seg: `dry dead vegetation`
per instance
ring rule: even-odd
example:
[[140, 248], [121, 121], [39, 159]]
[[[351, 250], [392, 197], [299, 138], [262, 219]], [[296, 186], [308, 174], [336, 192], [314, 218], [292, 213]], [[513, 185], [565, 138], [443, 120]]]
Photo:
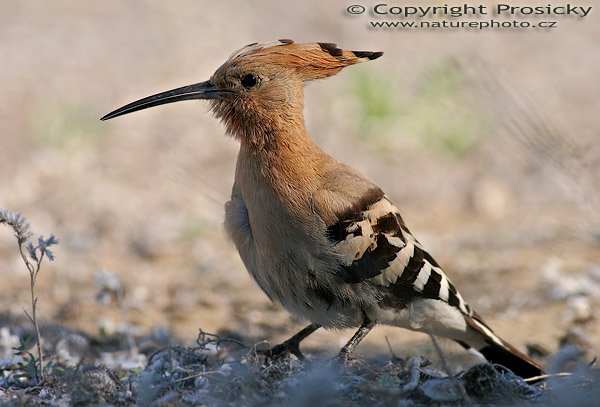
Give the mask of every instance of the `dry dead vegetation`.
[[[595, 405], [600, 395], [600, 370], [589, 365], [574, 346], [566, 347], [547, 361], [550, 373], [569, 371], [571, 375], [556, 375], [534, 383], [528, 383], [501, 366], [482, 364], [454, 373], [446, 362], [443, 370], [433, 368], [430, 360], [420, 355], [401, 359], [392, 353], [384, 357], [353, 360], [345, 367], [321, 355], [311, 355], [302, 362], [292, 355], [268, 358], [268, 345], [264, 343], [250, 345], [241, 338], [229, 338], [200, 331], [195, 346], [166, 345], [176, 341], [163, 331], [142, 337], [117, 336], [98, 341], [82, 333], [58, 326], [46, 326], [43, 330], [48, 363], [45, 378], [41, 382], [35, 372], [36, 357], [22, 359], [2, 364], [3, 375], [0, 379], [0, 400], [5, 405], [48, 405], [52, 406], [101, 404], [106, 405], [274, 405], [306, 406], [316, 404], [331, 406], [448, 405], [569, 405]], [[4, 321], [6, 328], [24, 337], [33, 334], [16, 321]], [[144, 368], [130, 368], [139, 364], [140, 360], [144, 361]], [[4, 331], [1, 345], [6, 345], [7, 335]]]
[[[54, 327], [60, 331], [59, 337], [50, 333], [46, 342], [54, 364], [42, 384], [35, 384], [18, 373], [26, 369], [3, 366], [5, 370], [0, 396], [4, 405], [49, 405], [53, 406], [102, 404], [115, 405], [280, 405], [305, 406], [317, 403], [325, 406], [454, 405], [566, 405], [595, 405], [600, 394], [600, 370], [592, 368], [581, 359], [581, 354], [574, 348], [566, 348], [551, 358], [552, 369], [570, 369], [572, 376], [554, 377], [540, 383], [528, 384], [501, 366], [481, 364], [451, 375], [431, 367], [431, 361], [419, 356], [404, 359], [393, 356], [354, 360], [347, 366], [341, 366], [327, 358], [316, 356], [300, 361], [293, 356], [285, 356], [273, 359], [266, 357], [260, 345], [249, 346], [237, 338], [231, 339], [201, 332], [195, 346], [185, 347], [177, 345], [163, 346], [166, 338], [147, 337], [136, 340], [140, 347], [146, 347], [143, 356], [131, 351], [115, 364], [116, 360], [108, 361], [107, 355], [123, 354], [123, 345], [128, 342], [128, 338], [112, 338], [113, 343], [97, 343], [80, 333]], [[121, 366], [137, 363], [137, 355], [148, 361], [143, 368], [128, 369]]]
[[[0, 143], [0, 206], [26, 214], [37, 232], [59, 237], [55, 261], [43, 263], [36, 282], [38, 319], [44, 354], [45, 382], [37, 384], [40, 375], [34, 328], [22, 310], [32, 308], [26, 267], [8, 227], [0, 230], [0, 404], [85, 405], [89, 404], [324, 405], [514, 404], [597, 405], [600, 387], [597, 367], [589, 366], [600, 349], [600, 150], [598, 142], [599, 93], [597, 40], [600, 14], [591, 14], [585, 21], [563, 20], [555, 32], [496, 31], [470, 32], [371, 31], [365, 28], [366, 19], [345, 17], [338, 2], [257, 0], [248, 3], [201, 0], [190, 2], [86, 2], [26, 0], [0, 3]], [[349, 332], [317, 332], [302, 345], [308, 361], [285, 358], [270, 361], [255, 351], [266, 348], [265, 338], [275, 344], [299, 328], [282, 309], [272, 305], [253, 283], [222, 233], [223, 206], [231, 189], [237, 146], [199, 103], [183, 103], [100, 124], [98, 117], [137, 97], [205, 79], [235, 49], [247, 43], [284, 37], [302, 41], [337, 42], [344, 47], [386, 52], [382, 58], [306, 88], [307, 128], [325, 150], [375, 179], [400, 208], [411, 229], [443, 266], [466, 299], [503, 337], [538, 357], [550, 372], [574, 372], [573, 376], [526, 384], [499, 367], [479, 366], [462, 351], [441, 340], [441, 354], [427, 337], [397, 329], [377, 328], [358, 349], [358, 359], [345, 370], [328, 362]], [[199, 328], [221, 336], [202, 335], [195, 341]]]

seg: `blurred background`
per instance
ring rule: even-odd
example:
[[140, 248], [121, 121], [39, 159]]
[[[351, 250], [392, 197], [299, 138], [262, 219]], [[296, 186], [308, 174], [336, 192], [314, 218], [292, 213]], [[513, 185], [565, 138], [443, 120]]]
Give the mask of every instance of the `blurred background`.
[[[39, 313], [45, 322], [65, 326], [98, 338], [125, 331], [143, 335], [157, 329], [168, 331], [184, 343], [193, 342], [199, 329], [241, 336], [251, 341], [280, 341], [303, 325], [265, 297], [245, 271], [233, 246], [225, 240], [221, 221], [232, 183], [238, 147], [201, 102], [177, 103], [102, 122], [99, 117], [131, 101], [161, 91], [205, 80], [231, 53], [248, 43], [290, 38], [298, 42], [334, 42], [346, 49], [385, 51], [381, 59], [346, 69], [335, 77], [307, 86], [305, 112], [308, 130], [329, 154], [358, 168], [377, 182], [397, 204], [412, 231], [439, 261], [466, 298], [500, 335], [521, 347], [533, 343], [554, 352], [564, 342], [576, 342], [584, 350], [600, 350], [600, 326], [594, 318], [600, 308], [600, 176], [599, 118], [600, 24], [595, 9], [584, 19], [561, 17], [553, 30], [431, 30], [371, 29], [369, 15], [348, 16], [347, 2], [293, 1], [136, 1], [58, 2], [2, 1], [0, 9], [0, 206], [27, 215], [36, 234], [54, 234], [62, 241], [55, 251], [56, 260], [43, 267], [38, 282]], [[0, 229], [0, 323], [22, 317], [29, 305], [27, 276], [9, 229]], [[432, 346], [427, 336], [379, 326], [358, 353], [388, 353], [385, 337], [399, 356], [427, 351]], [[351, 331], [315, 333], [306, 346], [330, 353], [350, 337]], [[450, 353], [456, 349], [443, 341]]]

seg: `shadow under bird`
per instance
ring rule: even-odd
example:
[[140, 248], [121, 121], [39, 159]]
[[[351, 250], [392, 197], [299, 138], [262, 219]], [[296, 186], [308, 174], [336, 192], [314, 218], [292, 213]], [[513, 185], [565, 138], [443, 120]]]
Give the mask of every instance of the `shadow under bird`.
[[465, 301], [440, 266], [410, 232], [396, 207], [378, 186], [361, 173], [326, 154], [310, 137], [305, 127], [303, 113], [303, 87], [307, 82], [336, 74], [344, 67], [380, 57], [382, 52], [352, 51], [343, 50], [330, 43], [296, 43], [290, 40], [280, 40], [269, 44], [251, 44], [234, 53], [207, 81], [171, 90], [135, 101], [104, 116], [103, 120], [155, 106], [189, 99], [208, 99], [214, 115], [223, 122], [228, 133], [241, 143], [231, 197], [225, 208], [225, 225], [227, 234], [235, 244], [248, 271], [271, 300], [280, 303], [292, 314], [310, 322], [306, 328], [273, 349], [274, 353], [290, 351], [300, 357], [299, 343], [319, 328], [358, 328], [355, 334], [341, 350], [337, 358], [345, 362], [356, 346], [377, 323], [391, 325], [450, 338], [490, 362], [503, 365], [524, 378], [542, 375], [541, 369], [533, 360], [499, 337]]

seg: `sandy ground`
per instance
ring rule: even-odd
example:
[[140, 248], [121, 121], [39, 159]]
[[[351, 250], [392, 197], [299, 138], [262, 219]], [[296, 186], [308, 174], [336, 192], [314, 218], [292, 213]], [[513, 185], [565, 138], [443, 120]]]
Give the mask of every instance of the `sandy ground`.
[[[592, 355], [600, 351], [600, 328], [595, 316], [600, 306], [600, 151], [598, 147], [598, 84], [600, 20], [594, 12], [587, 19], [564, 18], [556, 30], [431, 31], [375, 30], [368, 28], [368, 16], [347, 16], [344, 2], [180, 1], [169, 2], [1, 2], [0, 11], [0, 206], [25, 213], [37, 234], [55, 233], [60, 239], [55, 261], [43, 268], [38, 285], [40, 313], [46, 321], [80, 329], [93, 336], [133, 329], [143, 333], [162, 326], [173, 330], [184, 344], [194, 341], [198, 329], [235, 332], [253, 340], [280, 340], [303, 325], [269, 302], [251, 280], [222, 230], [223, 207], [232, 183], [237, 146], [210, 115], [206, 104], [191, 102], [157, 108], [103, 123], [98, 120], [103, 114], [142, 96], [204, 80], [235, 50], [248, 43], [283, 38], [305, 41], [335, 42], [348, 49], [384, 50], [384, 57], [307, 87], [305, 112], [308, 130], [326, 151], [361, 170], [377, 181], [400, 207], [409, 226], [444, 267], [469, 303], [503, 336], [520, 347], [536, 343], [554, 352], [567, 331], [572, 330]], [[9, 230], [0, 231], [0, 312], [20, 316], [28, 303], [27, 277]], [[386, 336], [397, 354], [432, 351], [428, 337], [396, 329], [378, 328], [361, 349], [364, 354], [387, 354]], [[346, 331], [316, 333], [305, 346], [331, 353], [352, 334]], [[116, 299], [97, 295], [111, 277], [123, 287]], [[448, 352], [462, 352], [443, 341]]]

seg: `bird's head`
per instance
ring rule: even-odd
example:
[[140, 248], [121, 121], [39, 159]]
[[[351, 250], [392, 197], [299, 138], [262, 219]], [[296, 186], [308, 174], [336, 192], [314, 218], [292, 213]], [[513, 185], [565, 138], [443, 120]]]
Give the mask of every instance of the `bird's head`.
[[101, 120], [106, 120], [125, 114], [155, 106], [189, 99], [205, 99], [210, 100], [213, 111], [225, 124], [229, 133], [241, 138], [252, 138], [270, 131], [291, 121], [302, 120], [303, 94], [303, 85], [309, 81], [333, 75], [346, 66], [378, 58], [383, 52], [348, 51], [337, 48], [335, 44], [327, 43], [295, 43], [290, 40], [280, 40], [267, 44], [250, 44], [237, 51], [222, 65], [218, 68], [208, 81], [182, 87], [150, 96], [128, 104], [104, 116]]

